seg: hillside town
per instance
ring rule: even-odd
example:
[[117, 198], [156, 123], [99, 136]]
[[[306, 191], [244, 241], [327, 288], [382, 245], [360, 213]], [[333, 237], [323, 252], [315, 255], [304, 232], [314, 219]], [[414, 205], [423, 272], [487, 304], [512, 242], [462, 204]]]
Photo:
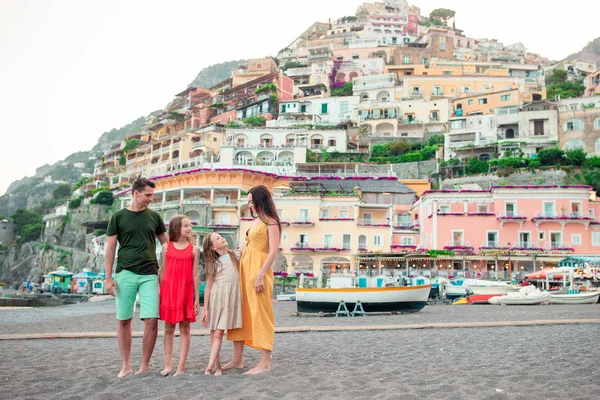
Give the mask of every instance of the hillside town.
[[[336, 271], [386, 271], [390, 274], [482, 278], [521, 279], [525, 273], [556, 265], [566, 258], [581, 259], [600, 255], [600, 206], [593, 182], [562, 167], [578, 167], [600, 155], [600, 70], [595, 63], [578, 60], [556, 63], [528, 51], [523, 43], [505, 44], [493, 39], [473, 38], [454, 26], [454, 13], [447, 9], [428, 17], [404, 0], [362, 4], [354, 15], [313, 24], [274, 57], [256, 58], [238, 66], [229, 78], [213, 86], [183, 88], [135, 134], [108, 146], [96, 161], [92, 176], [82, 178], [71, 199], [43, 216], [42, 241], [49, 246], [60, 245], [66, 222], [78, 220], [83, 234], [78, 247], [97, 258], [104, 256], [106, 229], [111, 213], [130, 204], [130, 185], [136, 177], [146, 177], [157, 183], [152, 209], [160, 213], [166, 224], [178, 213], [190, 217], [198, 244], [208, 232], [220, 232], [234, 247], [242, 240], [251, 220], [245, 193], [255, 185], [266, 185], [273, 193], [284, 230], [274, 271], [328, 275]], [[584, 80], [582, 96], [565, 98], [547, 86], [550, 76], [568, 83]], [[10, 220], [2, 220], [2, 244], [10, 243]], [[508, 175], [524, 171], [532, 175], [527, 182], [513, 182]], [[78, 214], [84, 205], [92, 208], [84, 215]]]

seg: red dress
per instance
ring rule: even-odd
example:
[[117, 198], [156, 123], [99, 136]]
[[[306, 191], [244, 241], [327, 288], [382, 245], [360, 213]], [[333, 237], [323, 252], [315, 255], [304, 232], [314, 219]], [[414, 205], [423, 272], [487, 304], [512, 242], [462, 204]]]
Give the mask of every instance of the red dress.
[[194, 246], [190, 243], [186, 248], [182, 250], [177, 249], [172, 242], [169, 242], [167, 248], [165, 259], [165, 270], [163, 279], [160, 286], [160, 319], [171, 324], [175, 324], [183, 321], [196, 322], [196, 317], [194, 310], [195, 293], [193, 272], [194, 264]]

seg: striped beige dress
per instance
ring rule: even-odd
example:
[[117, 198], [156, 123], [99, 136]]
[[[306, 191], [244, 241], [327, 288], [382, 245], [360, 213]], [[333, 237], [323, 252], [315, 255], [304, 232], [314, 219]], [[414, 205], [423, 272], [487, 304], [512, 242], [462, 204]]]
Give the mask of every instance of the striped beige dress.
[[242, 312], [239, 274], [232, 261], [228, 253], [219, 258], [220, 263], [211, 289], [209, 305], [209, 322], [208, 326], [210, 330], [230, 330], [242, 327]]

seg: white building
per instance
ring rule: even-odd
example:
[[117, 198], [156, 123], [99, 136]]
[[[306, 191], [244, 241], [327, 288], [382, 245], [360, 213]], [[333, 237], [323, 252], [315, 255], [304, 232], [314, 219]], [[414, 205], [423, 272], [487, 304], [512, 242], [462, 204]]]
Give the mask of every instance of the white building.
[[291, 127], [295, 125], [311, 124], [316, 125], [335, 125], [349, 121], [357, 122], [357, 112], [359, 101], [359, 96], [335, 96], [337, 97], [311, 98], [283, 101], [279, 105], [279, 116], [277, 120], [267, 121], [267, 127]]
[[484, 115], [472, 115], [454, 118], [451, 118], [449, 122], [449, 130], [445, 137], [445, 150], [444, 159], [447, 160], [453, 158], [469, 159], [473, 157], [477, 157], [481, 160], [488, 160], [494, 156], [496, 145], [496, 126], [495, 115], [490, 114]]
[[353, 80], [353, 94], [358, 95], [361, 101], [392, 102], [395, 98], [395, 91], [398, 83], [396, 74], [392, 73], [384, 74], [370, 76], [358, 77]]

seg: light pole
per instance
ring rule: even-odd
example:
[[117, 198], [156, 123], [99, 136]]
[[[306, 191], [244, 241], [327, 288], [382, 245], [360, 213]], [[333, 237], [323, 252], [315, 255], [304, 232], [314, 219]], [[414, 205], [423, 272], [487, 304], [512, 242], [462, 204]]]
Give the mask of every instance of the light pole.
[[512, 283], [512, 271], [511, 258], [510, 260], [512, 250], [511, 247], [511, 243], [509, 242], [507, 243], [508, 249], [508, 262], [509, 278], [509, 282]]

